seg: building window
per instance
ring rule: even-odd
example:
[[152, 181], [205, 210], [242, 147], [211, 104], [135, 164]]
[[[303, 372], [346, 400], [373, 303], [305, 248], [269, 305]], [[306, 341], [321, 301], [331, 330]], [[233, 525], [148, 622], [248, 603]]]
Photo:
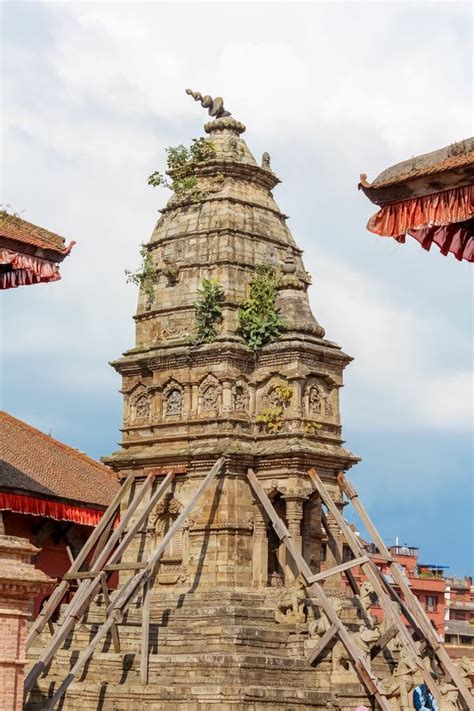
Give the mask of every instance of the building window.
[[429, 611], [436, 611], [437, 609], [438, 604], [438, 600], [437, 596], [426, 595], [426, 609]]
[[354, 556], [350, 548], [347, 544], [343, 544], [343, 562], [348, 562], [354, 559]]
[[468, 645], [472, 645], [473, 637], [461, 636], [460, 639], [461, 644]]
[[453, 619], [456, 620], [461, 621], [465, 621], [466, 619], [466, 612], [462, 611], [455, 611], [454, 614]]
[[325, 543], [322, 543], [320, 549], [320, 561], [322, 562], [326, 561], [327, 551], [327, 547]]

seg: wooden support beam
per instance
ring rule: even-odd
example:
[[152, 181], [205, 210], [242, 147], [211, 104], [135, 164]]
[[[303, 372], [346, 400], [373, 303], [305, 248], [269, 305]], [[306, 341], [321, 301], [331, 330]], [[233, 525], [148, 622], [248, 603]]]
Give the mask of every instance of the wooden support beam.
[[[97, 647], [112, 625], [123, 618], [123, 614], [130, 604], [144, 586], [152, 579], [157, 566], [170, 540], [181, 527], [202, 494], [222, 468], [224, 463], [224, 458], [220, 457], [197, 488], [190, 500], [184, 507], [169, 529], [148, 559], [147, 567], [128, 580], [116, 596], [106, 612], [106, 619], [98, 628], [94, 636], [87, 647], [80, 655], [77, 661], [57, 690], [46, 707], [46, 711], [52, 711], [84, 665], [92, 655]], [[173, 476], [172, 472], [168, 474], [167, 479]], [[142, 524], [139, 520], [137, 528]]]
[[[403, 594], [404, 600], [412, 615], [417, 625], [416, 629], [430, 644], [445, 673], [449, 676], [457, 687], [468, 709], [474, 711], [474, 699], [464, 680], [456, 666], [450, 658], [441, 642], [439, 635], [433, 628], [429, 619], [419, 601], [413, 593], [395, 561], [391, 562], [389, 568], [393, 578]], [[351, 502], [374, 541], [378, 549], [382, 554], [390, 556], [390, 552], [384, 542], [362, 504], [355, 489], [342, 472], [337, 477], [340, 487]], [[428, 688], [433, 689], [432, 680]], [[439, 691], [436, 697], [439, 703]]]
[[140, 673], [142, 684], [147, 685], [148, 683], [149, 665], [149, 643], [150, 621], [150, 602], [152, 583], [152, 578], [145, 583], [143, 590], [142, 613], [141, 639], [140, 662]]
[[278, 534], [292, 557], [299, 572], [309, 585], [310, 591], [318, 600], [318, 604], [322, 607], [331, 624], [336, 626], [338, 635], [352, 659], [355, 667], [366, 686], [370, 694], [374, 695], [383, 711], [391, 711], [391, 707], [377, 678], [373, 673], [369, 664], [353, 640], [351, 635], [340, 620], [319, 582], [308, 583], [314, 575], [300, 552], [293, 542], [286, 526], [280, 518], [253, 471], [249, 468], [247, 477], [255, 493], [265, 510]]
[[361, 565], [368, 562], [368, 557], [364, 555], [360, 557], [352, 559], [352, 560], [341, 564], [317, 574], [312, 576], [308, 582], [318, 582], [337, 574], [344, 572], [350, 569]]
[[[120, 558], [124, 550], [131, 540], [174, 477], [174, 473], [170, 471], [132, 524], [131, 520], [144, 497], [150, 490], [153, 484], [154, 474], [149, 474], [122, 516], [119, 523], [90, 571], [96, 573], [95, 578], [82, 581], [73, 599], [66, 609], [62, 623], [56, 628], [53, 636], [30, 671], [25, 681], [25, 694], [31, 689], [36, 680], [42, 673], [53, 657], [56, 651], [60, 648], [78, 620], [90, 604], [100, 586], [100, 573], [106, 563], [113, 564]], [[67, 586], [69, 581], [63, 581]], [[125, 529], [127, 533], [123, 536]]]
[[319, 656], [332, 639], [337, 633], [338, 629], [337, 625], [333, 624], [330, 627], [316, 643], [313, 647], [306, 652], [306, 658], [311, 665]]
[[[381, 572], [370, 557], [366, 563], [362, 565], [362, 569], [375, 591], [385, 616], [389, 622], [397, 627], [402, 642], [413, 658], [424, 680], [436, 699], [440, 703], [441, 696], [439, 688], [425, 667], [421, 658], [417, 647], [410, 633], [399, 616], [398, 611], [393, 608], [387, 589], [389, 587]], [[364, 550], [359, 539], [347, 523], [315, 470], [311, 469], [308, 473], [314, 487], [323, 502], [335, 519], [348, 545], [355, 556], [364, 555]], [[375, 542], [384, 555], [388, 551], [381, 548], [379, 541]]]
[[[132, 562], [109, 565], [104, 566], [103, 570], [109, 573], [116, 571], [133, 571], [146, 568], [146, 561], [139, 561], [133, 562]], [[97, 576], [97, 572], [91, 571], [85, 571], [74, 574], [66, 574], [62, 579], [69, 580], [76, 579], [80, 580], [87, 579], [92, 579]]]
[[[114, 521], [118, 512], [118, 508], [125, 494], [129, 491], [134, 479], [133, 475], [126, 480], [113, 499], [107, 510], [104, 513], [99, 523], [87, 540], [68, 572], [70, 574], [78, 572], [91, 553], [103, 534]], [[56, 610], [70, 586], [69, 581], [63, 579], [53, 592], [37, 617], [30, 627], [26, 644], [27, 649], [44, 628]]]
[[371, 650], [371, 659], [374, 659], [386, 646], [398, 633], [398, 629], [396, 625], [392, 625], [379, 639]]
[[[330, 547], [332, 553], [338, 564], [342, 564], [343, 561], [338, 548], [336, 542], [333, 538], [330, 528], [328, 524], [327, 517], [323, 510], [321, 513], [321, 521], [327, 536], [328, 536], [328, 544]], [[349, 569], [343, 572], [354, 595], [358, 596], [360, 592], [359, 586], [351, 570]]]
[[[105, 605], [110, 607], [110, 597], [108, 589], [107, 580], [107, 575], [105, 571], [100, 574], [102, 591]], [[111, 627], [111, 632], [114, 649], [116, 653], [120, 653], [121, 649], [119, 635], [117, 625], [114, 623]]]

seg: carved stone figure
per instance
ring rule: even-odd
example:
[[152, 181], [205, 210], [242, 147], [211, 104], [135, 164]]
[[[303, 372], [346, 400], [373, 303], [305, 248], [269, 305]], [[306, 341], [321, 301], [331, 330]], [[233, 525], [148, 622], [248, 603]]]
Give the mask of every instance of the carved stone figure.
[[[370, 628], [364, 624], [360, 626], [358, 631], [352, 635], [354, 641], [364, 657], [368, 660], [370, 659], [370, 650], [380, 638], [380, 631], [378, 627]], [[352, 659], [342, 642], [338, 641], [333, 648], [332, 657], [333, 673], [343, 673], [347, 670], [349, 663]]]
[[150, 412], [150, 399], [146, 393], [141, 393], [136, 399], [134, 403], [135, 417], [138, 419], [148, 419]]
[[300, 575], [295, 581], [295, 587], [289, 588], [285, 588], [280, 595], [277, 604], [275, 612], [275, 618], [276, 622], [290, 624], [304, 623], [306, 621], [305, 604], [306, 597], [304, 581]]
[[309, 390], [309, 394], [308, 398], [309, 408], [310, 414], [317, 414], [321, 413], [322, 399], [322, 394], [320, 388], [317, 386], [311, 386]]
[[217, 408], [218, 394], [219, 396], [218, 388], [214, 385], [209, 385], [203, 392], [202, 400], [202, 404], [203, 410], [213, 410]]
[[180, 415], [182, 408], [182, 395], [181, 391], [176, 388], [169, 391], [166, 397], [166, 415]]
[[[331, 627], [331, 623], [323, 608], [320, 608], [319, 617], [311, 622], [308, 627], [308, 637], [304, 642], [305, 651], [309, 651], [317, 642], [329, 629]], [[330, 598], [330, 601], [335, 612], [339, 616], [342, 610], [342, 601], [338, 598]]]
[[462, 707], [459, 701], [459, 694], [458, 690], [454, 684], [450, 683], [444, 683], [440, 688], [441, 699], [440, 700], [439, 711], [459, 711]]
[[190, 89], [186, 89], [186, 94], [192, 96], [195, 101], [199, 101], [202, 107], [208, 109], [209, 115], [218, 118], [230, 116], [230, 112], [224, 109], [224, 103], [222, 97], [217, 97], [214, 99], [209, 95], [202, 96], [200, 92], [196, 92]]
[[177, 283], [179, 275], [179, 266], [169, 258], [163, 258], [156, 271], [160, 273], [166, 277], [168, 281], [168, 285], [173, 285]]
[[262, 155], [262, 168], [269, 170], [271, 170], [271, 158], [269, 153], [265, 151]]
[[409, 707], [411, 708], [411, 700], [410, 695], [417, 682], [417, 678], [419, 670], [417, 665], [412, 657], [407, 652], [403, 647], [399, 654], [399, 659], [396, 667], [393, 673], [394, 678], [397, 680], [400, 686], [400, 701], [402, 708]]
[[358, 598], [359, 603], [363, 610], [366, 618], [371, 624], [373, 626], [377, 624], [376, 618], [371, 614], [370, 609], [373, 604], [375, 604], [377, 596], [375, 591], [372, 585], [369, 581], [365, 581], [360, 587], [360, 594]]
[[468, 688], [471, 689], [472, 685], [471, 679], [470, 677], [474, 675], [474, 661], [468, 657], [464, 655], [459, 659], [454, 662], [458, 668], [460, 674], [463, 678]]
[[381, 687], [383, 692], [384, 692], [393, 711], [401, 711], [400, 700], [400, 684], [396, 679], [390, 678], [388, 679], [383, 679], [381, 682]]
[[234, 408], [236, 412], [245, 412], [248, 410], [249, 398], [248, 387], [244, 380], [238, 379], [235, 384], [232, 391], [233, 395]]

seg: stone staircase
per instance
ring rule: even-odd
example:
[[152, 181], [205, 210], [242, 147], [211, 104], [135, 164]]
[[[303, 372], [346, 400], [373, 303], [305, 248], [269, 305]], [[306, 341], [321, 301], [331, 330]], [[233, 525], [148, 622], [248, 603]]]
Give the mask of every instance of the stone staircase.
[[[59, 707], [67, 711], [75, 709], [99, 709], [109, 711], [126, 711], [140, 709], [202, 711], [207, 709], [267, 711], [305, 711], [311, 709], [343, 708], [330, 687], [329, 661], [323, 660], [313, 669], [305, 659], [303, 647], [307, 625], [283, 625], [275, 623], [274, 614], [276, 593], [273, 597], [255, 592], [225, 591], [182, 593], [154, 592], [151, 607], [149, 682], [143, 686], [140, 677], [140, 658], [141, 614], [139, 601], [128, 610], [123, 624], [119, 626], [121, 654], [115, 653], [110, 637], [98, 649], [79, 677], [69, 688]], [[29, 711], [44, 709], [46, 700], [66, 675], [80, 650], [84, 649], [104, 616], [104, 602], [98, 598], [55, 656], [46, 676], [40, 678], [25, 707]], [[352, 709], [355, 697], [367, 702], [363, 688], [351, 678], [347, 691]], [[48, 633], [44, 632], [29, 652], [32, 662], [47, 641]]]

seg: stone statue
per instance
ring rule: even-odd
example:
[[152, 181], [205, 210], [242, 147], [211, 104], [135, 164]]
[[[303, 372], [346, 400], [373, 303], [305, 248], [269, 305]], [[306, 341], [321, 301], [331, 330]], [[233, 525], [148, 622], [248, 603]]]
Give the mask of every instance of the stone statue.
[[[370, 660], [370, 653], [371, 649], [380, 638], [380, 631], [378, 627], [370, 628], [364, 624], [360, 626], [358, 631], [352, 635], [353, 640], [361, 652], [363, 657], [368, 661]], [[352, 659], [341, 640], [334, 645], [332, 659], [333, 673], [341, 673], [347, 672], [348, 664]]]
[[200, 92], [195, 92], [190, 89], [186, 89], [186, 94], [192, 96], [195, 101], [199, 101], [202, 107], [208, 109], [209, 115], [218, 118], [230, 116], [230, 112], [224, 109], [224, 103], [222, 97], [217, 97], [214, 99], [209, 95], [202, 96]]
[[401, 711], [400, 700], [400, 684], [396, 679], [390, 678], [388, 679], [383, 679], [381, 682], [381, 686], [382, 690], [386, 696], [389, 703], [393, 711]]
[[285, 624], [293, 624], [304, 623], [306, 620], [305, 606], [306, 596], [304, 579], [299, 575], [295, 582], [295, 587], [284, 589], [280, 595], [278, 600], [275, 612], [275, 618], [276, 622]]
[[367, 618], [372, 624], [376, 624], [376, 620], [370, 612], [370, 607], [375, 603], [376, 597], [376, 593], [372, 585], [369, 581], [365, 581], [360, 587], [360, 594], [358, 600]]
[[458, 711], [462, 708], [458, 700], [459, 698], [459, 693], [457, 688], [454, 684], [450, 683], [444, 683], [440, 688], [440, 692], [441, 698], [440, 700], [439, 711]]
[[262, 162], [261, 167], [267, 170], [271, 170], [271, 158], [269, 153], [265, 151], [262, 155]]
[[399, 659], [393, 675], [400, 685], [400, 702], [402, 708], [412, 708], [410, 695], [413, 689], [418, 682], [418, 667], [415, 661], [407, 652], [403, 647], [399, 654]]
[[459, 659], [454, 662], [458, 668], [460, 674], [464, 680], [468, 688], [471, 689], [472, 685], [471, 679], [470, 677], [474, 675], [474, 661], [468, 657], [464, 655]]

